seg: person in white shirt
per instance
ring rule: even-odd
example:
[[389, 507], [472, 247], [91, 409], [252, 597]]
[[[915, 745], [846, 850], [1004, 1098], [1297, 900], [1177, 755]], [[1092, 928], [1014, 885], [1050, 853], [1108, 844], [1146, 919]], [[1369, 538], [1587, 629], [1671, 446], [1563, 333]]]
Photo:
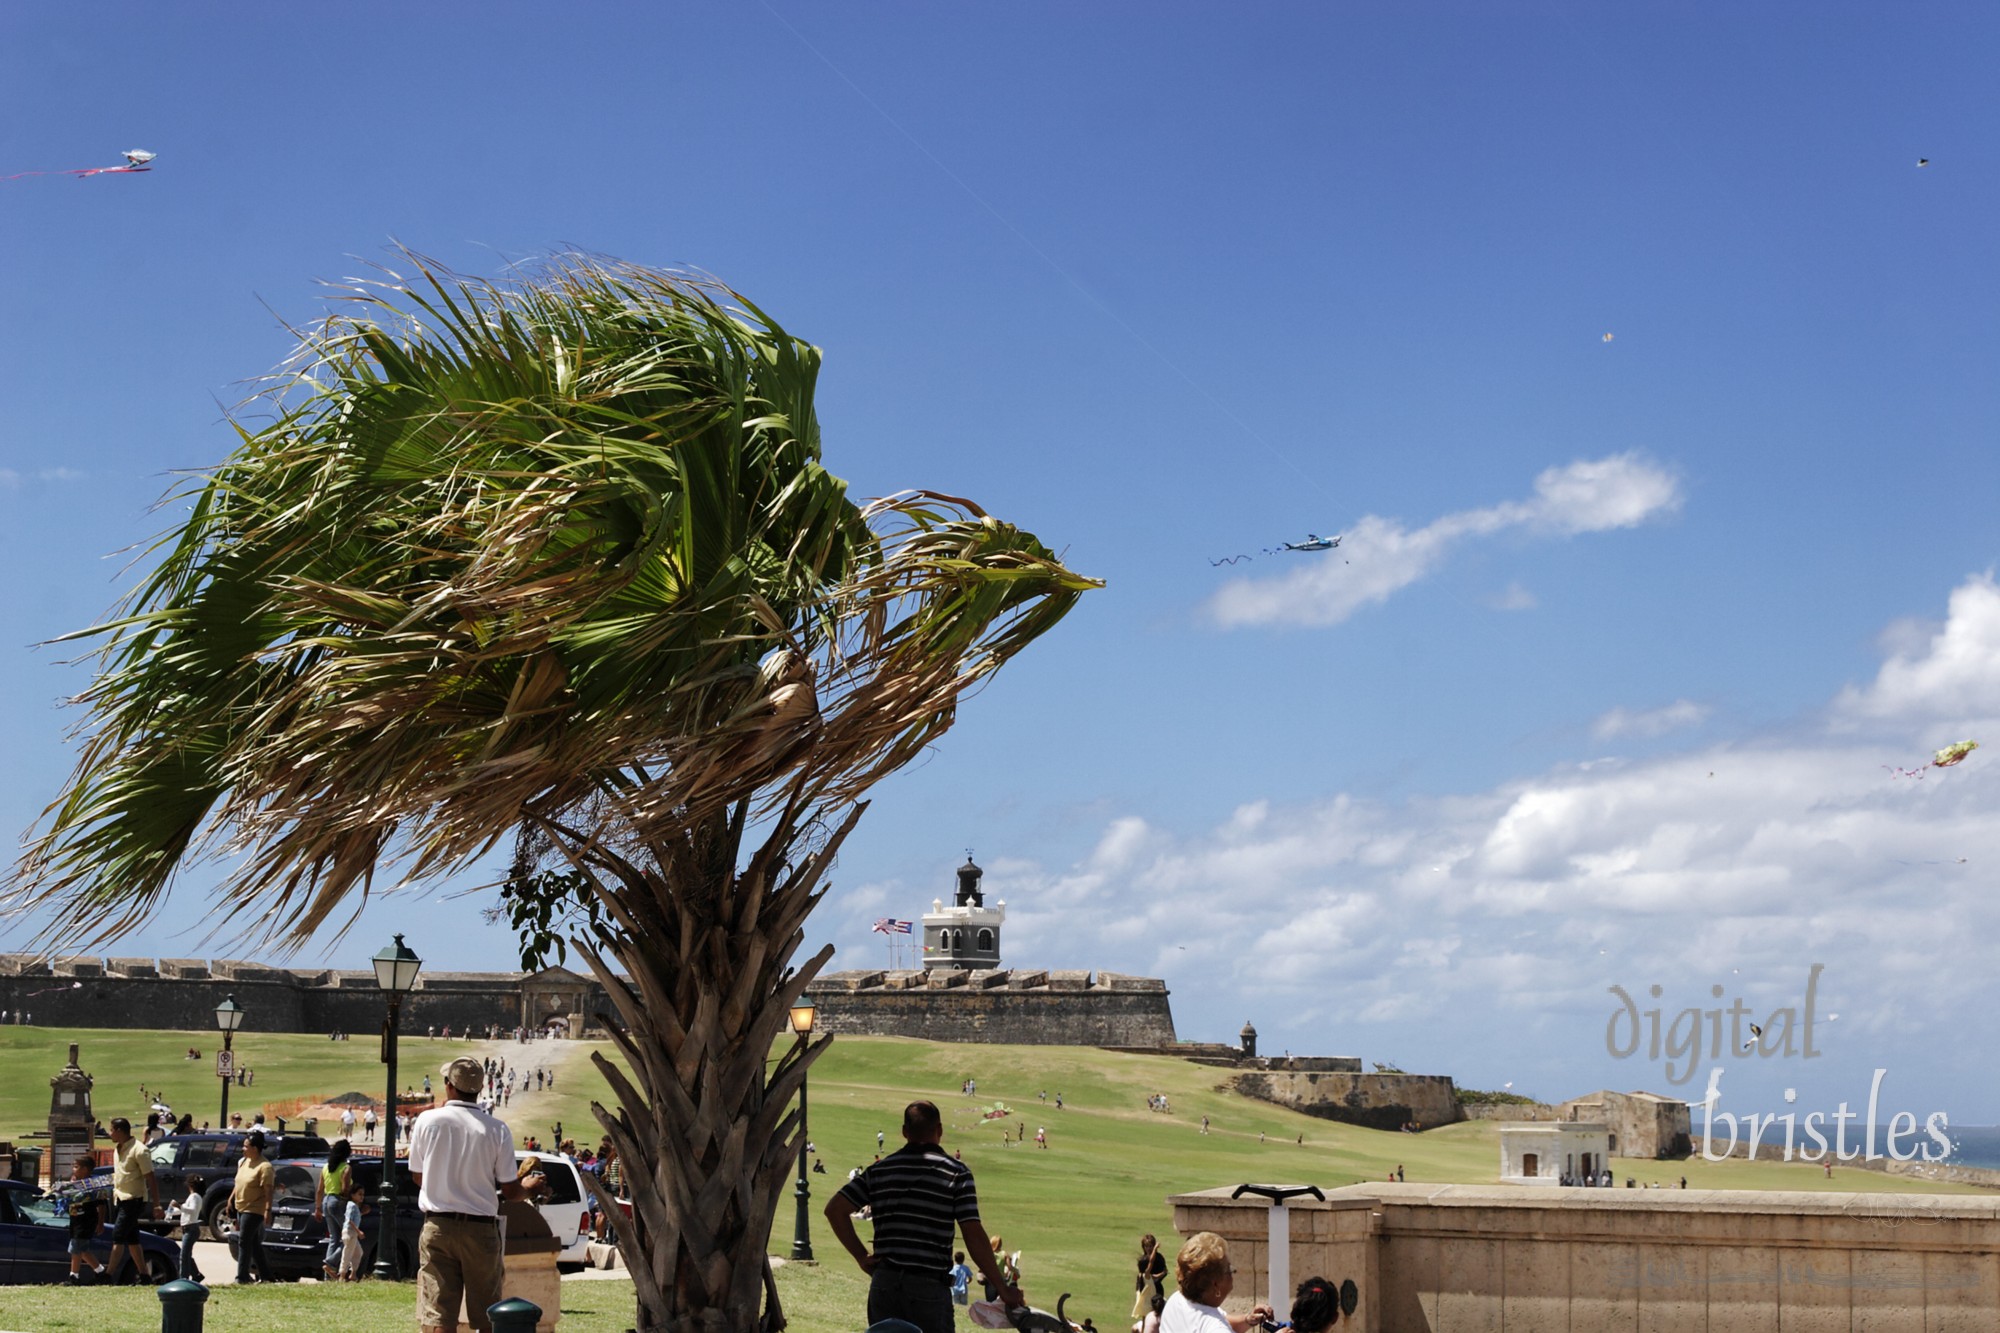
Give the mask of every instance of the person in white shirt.
[[199, 1175], [189, 1175], [186, 1181], [188, 1192], [176, 1210], [176, 1218], [181, 1230], [179, 1277], [185, 1281], [202, 1282], [206, 1280], [194, 1258], [194, 1247], [202, 1229], [203, 1181]]
[[364, 1111], [363, 1123], [366, 1139], [372, 1141], [375, 1137], [375, 1133], [378, 1122], [376, 1113], [371, 1103]]
[[1227, 1314], [1220, 1307], [1233, 1290], [1233, 1274], [1226, 1241], [1214, 1232], [1199, 1232], [1189, 1238], [1177, 1257], [1178, 1290], [1167, 1300], [1160, 1316], [1160, 1333], [1245, 1333], [1273, 1316], [1271, 1307], [1259, 1303], [1246, 1314]]
[[491, 1333], [486, 1310], [502, 1298], [502, 1264], [498, 1223], [498, 1200], [525, 1198], [545, 1183], [539, 1171], [517, 1180], [511, 1129], [476, 1104], [486, 1079], [479, 1062], [461, 1057], [443, 1066], [445, 1102], [418, 1118], [410, 1138], [409, 1167], [425, 1218], [419, 1241], [418, 1322], [424, 1333], [456, 1333], [461, 1302], [475, 1331]]
[[342, 1137], [347, 1139], [352, 1140], [355, 1123], [355, 1117], [351, 1107], [343, 1109], [340, 1119], [342, 1130]]

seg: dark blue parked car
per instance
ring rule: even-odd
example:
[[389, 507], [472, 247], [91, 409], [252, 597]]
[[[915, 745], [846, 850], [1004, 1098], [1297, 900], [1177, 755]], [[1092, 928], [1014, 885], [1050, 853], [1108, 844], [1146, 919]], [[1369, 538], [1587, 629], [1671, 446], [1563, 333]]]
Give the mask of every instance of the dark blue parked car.
[[[56, 1200], [23, 1181], [0, 1179], [0, 1284], [54, 1283], [66, 1280], [69, 1269], [67, 1218], [58, 1211]], [[156, 1282], [170, 1279], [177, 1274], [178, 1251], [175, 1243], [150, 1232], [142, 1232], [140, 1242], [147, 1261], [147, 1276]], [[93, 1242], [91, 1251], [100, 1263], [108, 1263], [110, 1254], [109, 1230], [105, 1228]]]

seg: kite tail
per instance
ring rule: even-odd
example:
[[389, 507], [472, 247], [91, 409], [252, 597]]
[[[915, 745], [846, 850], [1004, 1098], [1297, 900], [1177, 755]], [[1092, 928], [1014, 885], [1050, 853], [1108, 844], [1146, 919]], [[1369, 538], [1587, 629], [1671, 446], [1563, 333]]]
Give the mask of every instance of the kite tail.
[[1253, 557], [1246, 554], [1210, 560], [1211, 567], [1215, 567], [1227, 564], [1232, 565], [1244, 561], [1250, 561]]

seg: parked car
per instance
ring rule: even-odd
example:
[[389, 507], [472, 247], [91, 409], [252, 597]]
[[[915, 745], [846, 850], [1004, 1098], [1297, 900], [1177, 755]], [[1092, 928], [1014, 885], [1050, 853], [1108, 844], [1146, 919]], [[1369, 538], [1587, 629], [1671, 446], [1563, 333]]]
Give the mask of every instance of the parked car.
[[[207, 1239], [223, 1240], [220, 1215], [232, 1189], [235, 1171], [242, 1160], [242, 1143], [250, 1131], [212, 1131], [166, 1136], [149, 1150], [159, 1183], [162, 1205], [177, 1204], [185, 1197], [187, 1176], [199, 1176], [204, 1182], [202, 1216]], [[317, 1135], [279, 1134], [266, 1129], [267, 1155], [271, 1160], [309, 1157], [324, 1158], [330, 1149], [329, 1141]]]
[[[21, 1180], [0, 1179], [0, 1284], [56, 1283], [66, 1280], [69, 1269], [67, 1215], [58, 1211], [57, 1200]], [[146, 1261], [148, 1278], [165, 1282], [178, 1274], [177, 1244], [158, 1235], [142, 1231], [140, 1242]], [[101, 1228], [90, 1249], [100, 1263], [110, 1262], [110, 1230]]]
[[517, 1164], [533, 1157], [546, 1180], [547, 1194], [537, 1201], [539, 1210], [554, 1236], [564, 1244], [557, 1261], [560, 1266], [588, 1264], [589, 1222], [592, 1205], [583, 1188], [578, 1164], [567, 1155], [541, 1151], [516, 1151]]
[[[308, 1158], [274, 1161], [276, 1181], [272, 1211], [264, 1235], [264, 1248], [273, 1276], [289, 1280], [321, 1276], [325, 1253], [326, 1230], [323, 1219], [314, 1213], [313, 1202], [323, 1160]], [[397, 1269], [405, 1278], [415, 1275], [422, 1216], [406, 1162], [397, 1160]], [[379, 1195], [381, 1180], [381, 1158], [356, 1156], [349, 1159], [353, 1180], [367, 1188], [370, 1204], [362, 1219], [364, 1265], [372, 1267], [380, 1231]]]

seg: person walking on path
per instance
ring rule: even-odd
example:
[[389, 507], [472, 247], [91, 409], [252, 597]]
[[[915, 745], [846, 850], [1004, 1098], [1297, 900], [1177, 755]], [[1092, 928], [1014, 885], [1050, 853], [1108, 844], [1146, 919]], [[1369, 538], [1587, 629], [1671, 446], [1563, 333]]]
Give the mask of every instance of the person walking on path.
[[194, 1247], [202, 1232], [203, 1178], [198, 1175], [191, 1175], [186, 1178], [187, 1194], [178, 1207], [177, 1217], [180, 1227], [180, 1241], [179, 1279], [203, 1283], [206, 1279], [195, 1259]]
[[342, 1224], [340, 1235], [342, 1246], [339, 1274], [340, 1281], [350, 1282], [359, 1281], [363, 1248], [362, 1221], [367, 1191], [366, 1185], [350, 1180], [346, 1197], [343, 1201]]
[[118, 1281], [122, 1270], [121, 1261], [129, 1258], [135, 1281], [147, 1282], [146, 1259], [140, 1241], [140, 1221], [158, 1218], [160, 1211], [159, 1185], [148, 1147], [132, 1134], [129, 1120], [120, 1116], [109, 1123], [113, 1147], [113, 1199], [114, 1215], [110, 1269], [111, 1280]]
[[338, 1277], [342, 1249], [341, 1228], [351, 1174], [348, 1162], [352, 1145], [344, 1138], [331, 1145], [326, 1162], [316, 1178], [313, 1212], [324, 1219], [326, 1239], [322, 1265], [324, 1280], [331, 1281]]
[[1163, 1284], [1168, 1271], [1165, 1256], [1158, 1248], [1157, 1238], [1148, 1232], [1140, 1240], [1132, 1319], [1141, 1320], [1149, 1310], [1156, 1308], [1156, 1303], [1164, 1301]]
[[371, 1103], [365, 1109], [363, 1118], [364, 1136], [367, 1141], [374, 1141], [378, 1120], [374, 1107]]
[[460, 1057], [443, 1066], [445, 1102], [419, 1118], [411, 1136], [408, 1164], [425, 1218], [419, 1240], [418, 1325], [426, 1333], [456, 1333], [462, 1302], [477, 1333], [491, 1333], [487, 1309], [502, 1299], [502, 1261], [498, 1213], [499, 1199], [524, 1199], [545, 1182], [539, 1171], [517, 1179], [513, 1135], [508, 1126], [476, 1105], [486, 1077], [478, 1060]]
[[[823, 1211], [832, 1232], [871, 1280], [866, 1313], [871, 1325], [886, 1319], [904, 1319], [925, 1333], [954, 1333], [951, 1282], [954, 1230], [963, 1234], [966, 1252], [1009, 1309], [1027, 1304], [1021, 1290], [1003, 1276], [980, 1218], [972, 1173], [965, 1165], [942, 1150], [943, 1120], [935, 1104], [918, 1100], [905, 1107], [902, 1132], [906, 1145], [868, 1167], [834, 1194]], [[853, 1215], [864, 1207], [872, 1211], [874, 1251], [863, 1244], [856, 1231]]]
[[84, 1154], [73, 1158], [71, 1184], [80, 1191], [71, 1197], [67, 1218], [69, 1268], [68, 1281], [71, 1286], [84, 1285], [83, 1269], [89, 1266], [95, 1279], [104, 1279], [107, 1269], [97, 1262], [91, 1252], [91, 1246], [103, 1225], [101, 1206], [96, 1197], [80, 1192], [88, 1180], [92, 1169], [91, 1156]]
[[243, 1142], [243, 1162], [238, 1166], [228, 1208], [238, 1216], [238, 1245], [237, 1284], [245, 1285], [255, 1281], [271, 1281], [271, 1275], [263, 1246], [263, 1233], [275, 1189], [275, 1170], [265, 1158], [266, 1138], [262, 1131], [253, 1131]]

